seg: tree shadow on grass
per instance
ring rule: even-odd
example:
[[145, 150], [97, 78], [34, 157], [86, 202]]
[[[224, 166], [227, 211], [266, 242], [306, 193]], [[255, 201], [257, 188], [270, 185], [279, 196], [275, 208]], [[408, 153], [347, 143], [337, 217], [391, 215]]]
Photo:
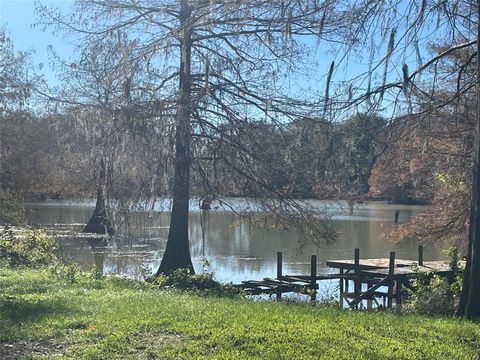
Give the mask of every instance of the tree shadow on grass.
[[68, 314], [75, 314], [77, 309], [70, 303], [66, 303], [64, 299], [48, 299], [40, 301], [36, 300], [16, 299], [10, 299], [0, 298], [0, 340], [5, 340], [22, 337], [23, 332], [28, 332], [29, 325], [39, 322], [44, 319], [48, 318], [61, 317]]

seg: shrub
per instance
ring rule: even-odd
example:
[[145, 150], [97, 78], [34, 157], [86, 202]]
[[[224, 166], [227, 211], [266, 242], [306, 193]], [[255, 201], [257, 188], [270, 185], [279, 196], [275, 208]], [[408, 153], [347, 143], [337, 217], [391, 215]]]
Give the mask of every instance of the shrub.
[[79, 277], [83, 275], [75, 264], [64, 264], [58, 263], [50, 267], [50, 274], [54, 277], [64, 280], [69, 285], [76, 283]]
[[56, 249], [56, 242], [40, 230], [27, 230], [22, 232], [18, 235], [14, 234], [11, 229], [5, 229], [0, 232], [0, 259], [6, 260], [9, 267], [30, 266], [42, 266], [51, 264], [56, 262], [57, 258], [53, 251]]
[[239, 290], [230, 285], [224, 285], [218, 282], [213, 279], [213, 274], [209, 273], [199, 274], [191, 274], [188, 269], [177, 269], [168, 276], [162, 275], [155, 277], [152, 281], [153, 283], [161, 288], [170, 288], [195, 292], [201, 294], [209, 294], [231, 296], [239, 294]]
[[450, 315], [454, 313], [457, 306], [461, 291], [462, 280], [461, 276], [461, 272], [459, 264], [459, 256], [456, 248], [447, 248], [444, 252], [450, 260], [450, 267], [452, 272], [452, 276], [447, 278], [434, 274], [419, 273], [412, 282], [413, 290], [407, 292], [409, 298], [404, 310], [408, 312], [431, 315]]

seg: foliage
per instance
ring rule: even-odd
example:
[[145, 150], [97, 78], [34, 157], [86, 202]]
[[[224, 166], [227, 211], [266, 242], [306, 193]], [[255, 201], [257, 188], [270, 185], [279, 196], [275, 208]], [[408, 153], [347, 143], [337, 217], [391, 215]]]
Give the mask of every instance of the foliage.
[[5, 228], [7, 229], [0, 231], [0, 259], [6, 260], [7, 264], [11, 267], [29, 266], [30, 267], [49, 265], [56, 262], [57, 258], [53, 251], [56, 249], [56, 242], [49, 237], [41, 230], [30, 230], [24, 231], [19, 234], [14, 234], [13, 230]]
[[452, 315], [456, 308], [456, 300], [459, 294], [454, 292], [451, 285], [448, 280], [438, 275], [428, 276], [425, 275], [421, 276], [420, 275], [413, 281], [414, 291], [410, 292], [410, 296], [408, 302], [405, 307], [405, 311], [414, 313], [432, 315], [432, 314], [445, 315]]
[[0, 97], [3, 101], [0, 105], [0, 117], [4, 112], [23, 107], [31, 92], [31, 81], [27, 76], [29, 68], [28, 59], [29, 54], [25, 52], [16, 53], [12, 42], [6, 30], [3, 26], [0, 29]]
[[187, 269], [177, 269], [169, 275], [159, 275], [152, 280], [152, 283], [162, 288], [166, 289], [171, 288], [181, 290], [191, 291], [200, 294], [212, 294], [226, 296], [233, 296], [239, 294], [239, 290], [230, 285], [224, 285], [214, 280], [212, 273], [193, 274]]
[[464, 181], [458, 181], [453, 178], [450, 174], [445, 174], [436, 172], [435, 175], [437, 179], [441, 185], [446, 187], [450, 190], [456, 192], [463, 193], [468, 191]]
[[[60, 279], [65, 280], [67, 284], [71, 285], [77, 282], [78, 278], [87, 273], [83, 273], [79, 271], [78, 267], [74, 264], [63, 264], [59, 263], [54, 265], [50, 267], [50, 274]], [[93, 278], [97, 278], [95, 275]]]
[[450, 260], [450, 267], [453, 275], [448, 279], [435, 274], [418, 273], [417, 277], [413, 280], [413, 290], [408, 291], [409, 298], [404, 311], [420, 314], [433, 315], [452, 315], [456, 309], [461, 291], [462, 283], [462, 279], [459, 261], [460, 261], [457, 249], [453, 246], [444, 251]]
[[469, 210], [467, 205], [470, 197], [470, 192], [466, 190], [465, 182], [456, 180], [447, 173], [437, 173], [432, 187], [435, 189], [432, 205], [429, 209], [407, 223], [399, 225], [391, 232], [390, 237], [397, 241], [408, 239], [412, 239], [427, 242], [443, 243], [449, 246], [456, 246], [465, 251], [469, 228]]
[[147, 284], [112, 277], [87, 281], [82, 278], [67, 287], [61, 278], [49, 276], [48, 270], [0, 269], [0, 341], [12, 347], [0, 346], [0, 356], [21, 351], [20, 357], [38, 356], [38, 349], [45, 349], [44, 353], [51, 359], [62, 355], [67, 359], [313, 359], [466, 359], [477, 357], [480, 346], [480, 329], [478, 324], [447, 317], [430, 317], [382, 313], [348, 312], [330, 307], [326, 308], [297, 304], [288, 304], [260, 301], [247, 301], [240, 298], [200, 297], [194, 294], [166, 291]]
[[17, 225], [25, 223], [25, 210], [21, 203], [21, 199], [17, 196], [13, 195], [12, 193], [3, 191], [0, 188], [0, 225]]

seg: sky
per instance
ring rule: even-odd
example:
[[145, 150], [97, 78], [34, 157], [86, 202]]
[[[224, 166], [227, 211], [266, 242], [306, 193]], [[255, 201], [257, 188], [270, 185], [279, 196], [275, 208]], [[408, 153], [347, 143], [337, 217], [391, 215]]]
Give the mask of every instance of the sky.
[[[50, 86], [60, 86], [60, 81], [55, 78], [55, 73], [52, 67], [52, 54], [48, 50], [50, 46], [54, 48], [56, 53], [69, 62], [75, 61], [74, 45], [67, 39], [63, 39], [57, 35], [53, 34], [52, 29], [43, 30], [41, 26], [33, 26], [39, 20], [35, 10], [35, 4], [39, 2], [50, 7], [57, 7], [64, 13], [70, 12], [74, 0], [0, 0], [0, 26], [6, 29], [16, 51], [30, 51], [32, 64], [42, 64], [41, 71]], [[307, 75], [300, 76], [299, 78], [289, 77], [287, 82], [288, 90], [294, 97], [299, 96], [315, 97], [323, 95], [323, 85], [332, 59], [325, 55], [325, 49], [317, 50], [317, 54], [312, 56], [316, 59], [308, 71]], [[347, 76], [344, 68], [337, 70], [333, 80], [338, 79], [340, 75]], [[318, 51], [324, 53], [319, 56]]]
[[[53, 35], [51, 30], [43, 31], [39, 26], [33, 27], [37, 19], [35, 12], [35, 4], [39, 0], [0, 0], [0, 26], [6, 29], [16, 51], [27, 51], [32, 52], [32, 59], [35, 64], [43, 64], [43, 71], [47, 80], [53, 85], [55, 81], [54, 73], [49, 64], [51, 57], [48, 50], [49, 45], [53, 46], [62, 57], [69, 58], [73, 52], [73, 45], [67, 41]], [[42, 0], [42, 4], [52, 5], [58, 7], [63, 10], [68, 10], [73, 2], [69, 0]]]
[[[35, 10], [35, 4], [38, 0], [0, 0], [0, 26], [6, 29], [16, 51], [30, 51], [33, 64], [43, 64], [43, 71], [45, 78], [50, 85], [59, 85], [59, 81], [55, 79], [54, 71], [51, 66], [52, 57], [48, 49], [51, 45], [61, 57], [69, 62], [75, 59], [74, 47], [70, 40], [62, 38], [53, 34], [51, 29], [43, 30], [41, 26], [33, 26], [38, 19]], [[316, 60], [304, 77], [297, 80], [291, 79], [292, 87], [308, 91], [312, 90], [310, 94], [317, 93], [319, 97], [323, 95], [323, 87], [328, 69], [333, 58], [324, 47], [316, 50], [313, 56]], [[339, 66], [334, 73], [333, 82], [339, 82], [344, 81], [368, 69], [365, 62], [352, 60], [345, 66]], [[64, 13], [69, 13], [74, 0], [39, 0], [45, 5], [57, 7]], [[401, 72], [401, 64], [395, 69], [390, 65], [389, 77], [397, 78]]]
[[[74, 1], [72, 0], [0, 0], [0, 26], [6, 28], [16, 51], [31, 51], [33, 63], [45, 65], [43, 71], [46, 77], [49, 82], [54, 82], [54, 73], [48, 64], [52, 61], [48, 49], [50, 45], [65, 59], [74, 59], [74, 46], [67, 40], [61, 38], [53, 34], [51, 29], [43, 30], [41, 26], [33, 26], [38, 19], [35, 9], [35, 3], [41, 2], [42, 4], [57, 7], [64, 13], [68, 13]], [[331, 60], [325, 61], [324, 57], [319, 66], [322, 73], [327, 73]]]

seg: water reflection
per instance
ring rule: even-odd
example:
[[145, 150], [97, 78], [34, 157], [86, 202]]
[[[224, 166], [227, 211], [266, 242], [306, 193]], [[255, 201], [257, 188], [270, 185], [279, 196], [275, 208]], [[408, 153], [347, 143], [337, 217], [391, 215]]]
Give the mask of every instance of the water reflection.
[[[400, 220], [405, 221], [423, 209], [422, 207], [406, 206], [397, 206], [380, 203], [363, 204], [355, 208], [352, 215], [348, 215], [348, 210], [332, 203], [332, 226], [342, 234], [336, 242], [319, 247], [305, 245], [299, 253], [300, 245], [306, 240], [304, 233], [290, 230], [264, 228], [241, 222], [233, 212], [221, 210], [213, 211], [193, 211], [190, 217], [190, 230], [191, 248], [194, 265], [197, 272], [204, 271], [204, 257], [211, 264], [205, 270], [213, 271], [219, 281], [236, 283], [242, 280], [275, 276], [276, 268], [276, 251], [284, 252], [284, 274], [309, 273], [310, 254], [317, 254], [319, 272], [326, 272], [325, 260], [333, 259], [352, 258], [355, 246], [361, 249], [361, 257], [386, 257], [391, 250], [395, 250], [398, 258], [416, 258], [417, 243], [393, 244], [385, 239], [393, 224], [395, 210], [400, 209]], [[95, 266], [103, 273], [116, 273], [130, 275], [138, 275], [149, 271], [155, 272], [160, 263], [166, 243], [169, 220], [169, 212], [155, 212], [151, 214], [137, 212], [130, 218], [128, 223], [119, 229], [115, 237], [102, 239], [67, 235], [59, 237], [61, 257], [79, 264], [83, 270], [88, 270]], [[27, 203], [29, 223], [44, 226], [54, 226], [79, 231], [88, 220], [94, 205], [88, 202], [55, 201], [57, 202]], [[434, 260], [443, 258], [438, 248], [425, 247], [425, 260]], [[322, 207], [329, 203], [320, 202]]]

